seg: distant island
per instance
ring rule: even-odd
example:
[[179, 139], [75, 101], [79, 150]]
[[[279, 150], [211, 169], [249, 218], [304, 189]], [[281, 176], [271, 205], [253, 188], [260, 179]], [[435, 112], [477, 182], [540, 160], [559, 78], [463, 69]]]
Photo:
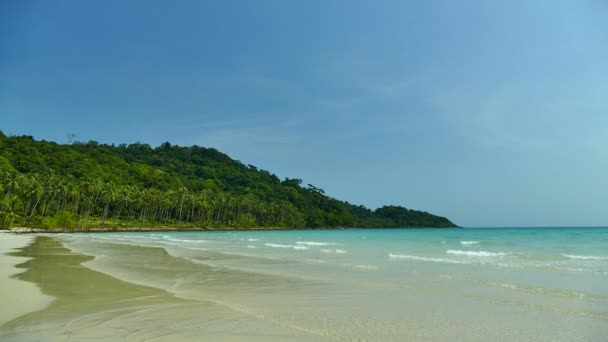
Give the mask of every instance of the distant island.
[[101, 144], [94, 141], [63, 144], [35, 139], [30, 136], [7, 136], [0, 130], [0, 228], [27, 227], [52, 230], [173, 229], [348, 228], [358, 227], [381, 228], [435, 227], [440, 228], [457, 227], [449, 219], [424, 212], [391, 205], [372, 210], [327, 196], [323, 190], [310, 184], [304, 186], [301, 179], [286, 178], [282, 180], [268, 171], [244, 164], [214, 149], [197, 146], [183, 147], [165, 143], [155, 148], [143, 143], [113, 145]]

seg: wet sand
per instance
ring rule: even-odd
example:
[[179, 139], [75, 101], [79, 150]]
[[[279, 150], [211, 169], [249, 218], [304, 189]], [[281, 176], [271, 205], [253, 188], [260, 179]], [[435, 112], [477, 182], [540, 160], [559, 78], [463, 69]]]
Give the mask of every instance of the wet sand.
[[0, 304], [0, 325], [27, 313], [43, 309], [52, 302], [53, 298], [42, 294], [40, 290], [35, 284], [21, 281], [13, 277], [25, 270], [22, 268], [17, 268], [16, 265], [26, 262], [29, 258], [6, 255], [16, 249], [26, 246], [33, 241], [34, 237], [30, 236], [0, 233]]
[[32, 258], [16, 266], [26, 271], [17, 275], [19, 288], [9, 289], [9, 296], [22, 293], [22, 288], [40, 288], [42, 294], [56, 298], [45, 307], [33, 312], [31, 307], [12, 311], [13, 315], [22, 314], [0, 326], [0, 341], [57, 341], [78, 340], [113, 341], [117, 340], [136, 341], [188, 341], [204, 339], [217, 341], [320, 340], [322, 337], [275, 324], [231, 309], [212, 302], [179, 298], [163, 290], [129, 283], [85, 267], [82, 263], [92, 260], [92, 256], [73, 253], [54, 238], [43, 236], [36, 236], [32, 244], [12, 253], [12, 257]]

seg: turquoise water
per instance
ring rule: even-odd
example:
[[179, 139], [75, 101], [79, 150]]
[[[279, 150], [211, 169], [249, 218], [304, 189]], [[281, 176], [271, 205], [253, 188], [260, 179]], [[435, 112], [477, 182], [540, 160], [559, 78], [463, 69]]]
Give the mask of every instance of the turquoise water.
[[[341, 340], [360, 340], [497, 341], [604, 341], [608, 333], [608, 228], [519, 228], [515, 229], [395, 229], [255, 231], [146, 233], [75, 234], [61, 236], [68, 247], [98, 257], [90, 266], [129, 281], [166, 289], [182, 297], [209, 300], [268, 321], [315, 335]], [[170, 256], [192, 266], [185, 267], [157, 260], [147, 260], [145, 255], [131, 249], [132, 245], [163, 248]]]

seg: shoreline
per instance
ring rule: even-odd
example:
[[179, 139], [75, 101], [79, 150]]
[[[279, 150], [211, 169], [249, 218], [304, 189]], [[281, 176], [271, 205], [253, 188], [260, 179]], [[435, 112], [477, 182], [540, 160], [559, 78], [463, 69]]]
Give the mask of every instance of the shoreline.
[[144, 227], [122, 228], [110, 228], [98, 227], [83, 229], [50, 229], [36, 228], [18, 227], [15, 228], [0, 230], [0, 234], [4, 233], [13, 234], [47, 233], [51, 234], [58, 233], [101, 233], [124, 232], [202, 232], [225, 231], [311, 231], [334, 230], [380, 229], [393, 229], [397, 230], [410, 229], [458, 229], [463, 227], [331, 227], [297, 228], [262, 227], [250, 228], [190, 228], [168, 227]]
[[[54, 297], [43, 294], [40, 288], [32, 283], [17, 279], [17, 275], [26, 271], [26, 268], [17, 267], [32, 258], [10, 255], [18, 249], [25, 247], [33, 242], [33, 237], [13, 235], [14, 234], [0, 234], [0, 302], [4, 309], [0, 311], [0, 326], [4, 325], [3, 324], [28, 313], [44, 309], [54, 301]], [[19, 293], [19, 297], [14, 295]]]
[[[5, 295], [26, 294], [21, 289], [24, 283], [51, 296], [51, 301], [43, 306], [17, 312], [12, 306], [2, 306], [11, 316], [0, 322], [0, 341], [43, 341], [98, 340], [102, 341], [133, 340], [141, 341], [152, 340], [193, 341], [203, 339], [231, 342], [247, 340], [256, 341], [322, 341], [325, 337], [289, 324], [282, 324], [243, 309], [212, 300], [180, 296], [165, 286], [150, 285], [130, 281], [119, 275], [92, 267], [88, 263], [99, 258], [93, 253], [83, 254], [65, 246], [59, 237], [0, 235], [0, 241], [5, 237], [15, 241], [19, 240], [29, 242], [18, 253], [27, 257], [14, 257], [28, 260], [15, 281], [19, 287], [6, 292]], [[158, 261], [162, 259], [172, 265], [176, 262], [190, 264], [167, 254], [157, 247], [141, 247], [143, 253]], [[208, 268], [200, 267], [199, 272], [205, 274]]]
[[[205, 339], [228, 342], [248, 340], [255, 341], [383, 340], [390, 341], [412, 340], [445, 341], [455, 336], [468, 341], [504, 340], [535, 341], [542, 339], [560, 341], [578, 340], [599, 341], [606, 327], [608, 292], [601, 286], [604, 276], [555, 269], [539, 271], [532, 262], [496, 257], [469, 256], [445, 254], [444, 249], [460, 246], [460, 241], [479, 241], [483, 245], [510, 232], [499, 232], [489, 237], [478, 231], [453, 231], [455, 236], [439, 231], [407, 231], [383, 234], [380, 240], [352, 230], [330, 235], [331, 239], [324, 239], [325, 231], [286, 232], [250, 241], [251, 233], [220, 234], [209, 239], [194, 234], [166, 243], [138, 243], [136, 238], [126, 243], [118, 235], [115, 241], [94, 235], [71, 235], [33, 234], [27, 237], [0, 233], [0, 240], [10, 238], [32, 243], [12, 254], [29, 260], [16, 267], [27, 270], [13, 277], [38, 285], [40, 291], [55, 298], [49, 305], [0, 326], [0, 340], [7, 341], [134, 340], [159, 340], [188, 341]], [[537, 233], [524, 231], [511, 240], [492, 246], [492, 251], [512, 252], [524, 247], [528, 254], [538, 245], [528, 245]], [[313, 241], [344, 246], [346, 253], [325, 253], [322, 248], [335, 248], [308, 242], [308, 249], [282, 248], [296, 241]], [[562, 262], [560, 243], [566, 235], [552, 236], [546, 238], [555, 261]], [[385, 256], [388, 251], [400, 252], [405, 253], [412, 249], [417, 256], [426, 251], [432, 256], [421, 260]], [[586, 247], [589, 240], [603, 241], [603, 230], [595, 239], [580, 234], [574, 247]], [[568, 258], [577, 266], [593, 271], [595, 261]], [[471, 263], [455, 265], [449, 259], [467, 258]], [[441, 239], [450, 239], [448, 245], [436, 248]], [[605, 256], [588, 250], [580, 255]], [[531, 274], [536, 275], [529, 282], [520, 279]], [[285, 243], [264, 248], [266, 242]], [[10, 313], [15, 309], [7, 305], [3, 309]], [[256, 249], [249, 250], [248, 244], [257, 245]], [[590, 285], [571, 285], [577, 281]], [[200, 240], [200, 246], [188, 242]], [[12, 291], [20, 297], [23, 291]], [[505, 336], [507, 330], [516, 332]], [[519, 265], [506, 268], [501, 265]]]

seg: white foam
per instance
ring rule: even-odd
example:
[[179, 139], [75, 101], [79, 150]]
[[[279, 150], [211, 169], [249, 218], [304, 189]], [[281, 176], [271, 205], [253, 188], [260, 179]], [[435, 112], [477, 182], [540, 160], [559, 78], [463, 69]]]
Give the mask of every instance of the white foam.
[[259, 239], [251, 238], [250, 238], [246, 241], [252, 242], [259, 241]]
[[338, 249], [322, 249], [320, 250], [322, 253], [331, 254], [346, 254], [347, 252], [346, 250]]
[[136, 238], [149, 238], [145, 236], [141, 236], [125, 235], [117, 234], [113, 234], [111, 235], [106, 235], [109, 236], [111, 238], [125, 238], [129, 239]]
[[193, 243], [203, 243], [208, 242], [205, 240], [194, 240], [180, 239], [176, 239], [169, 237], [164, 237], [165, 240], [175, 242]]
[[459, 255], [475, 257], [488, 257], [501, 256], [505, 256], [506, 254], [507, 253], [499, 252], [475, 251], [471, 251], [451, 250], [447, 250], [446, 253], [448, 254], [455, 255]]
[[141, 242], [138, 242], [131, 239], [115, 238], [109, 238], [97, 236], [92, 236], [91, 239], [101, 240], [106, 242], [108, 243], [124, 245], [137, 246], [141, 246]]
[[265, 246], [276, 248], [283, 248], [288, 249], [288, 248], [296, 250], [308, 250], [309, 248], [310, 247], [293, 245], [284, 244], [266, 243], [265, 242]]
[[361, 269], [378, 269], [378, 266], [370, 265], [360, 264], [357, 264], [353, 265], [353, 267]]
[[295, 243], [299, 245], [318, 246], [325, 246], [334, 245], [338, 245], [338, 243], [330, 242], [324, 242], [306, 241], [299, 241]]
[[246, 247], [252, 249], [257, 248], [257, 247], [253, 245], [249, 245]]
[[183, 246], [180, 248], [185, 248], [191, 250], [198, 250], [207, 251], [210, 250], [205, 248], [189, 247], [183, 247]]
[[112, 235], [108, 235], [108, 239], [126, 240], [126, 239], [130, 240], [134, 239], [147, 240], [158, 240], [160, 239], [173, 242], [196, 243], [201, 243], [208, 242], [205, 240], [198, 240], [180, 239], [172, 238], [171, 236], [163, 234], [152, 234], [148, 236], [136, 235], [126, 235], [114, 234]]
[[606, 256], [592, 256], [580, 255], [576, 255], [562, 254], [563, 256], [571, 259], [590, 260], [608, 260], [608, 257]]
[[478, 241], [460, 241], [461, 245], [466, 246], [480, 244], [480, 242]]
[[467, 264], [467, 262], [457, 260], [442, 258], [427, 257], [410, 255], [389, 253], [388, 257], [390, 258], [388, 259], [405, 259], [421, 261], [426, 261], [444, 263], [463, 264]]
[[265, 243], [265, 246], [277, 248], [292, 248], [295, 246], [291, 245], [280, 244], [270, 243]]

